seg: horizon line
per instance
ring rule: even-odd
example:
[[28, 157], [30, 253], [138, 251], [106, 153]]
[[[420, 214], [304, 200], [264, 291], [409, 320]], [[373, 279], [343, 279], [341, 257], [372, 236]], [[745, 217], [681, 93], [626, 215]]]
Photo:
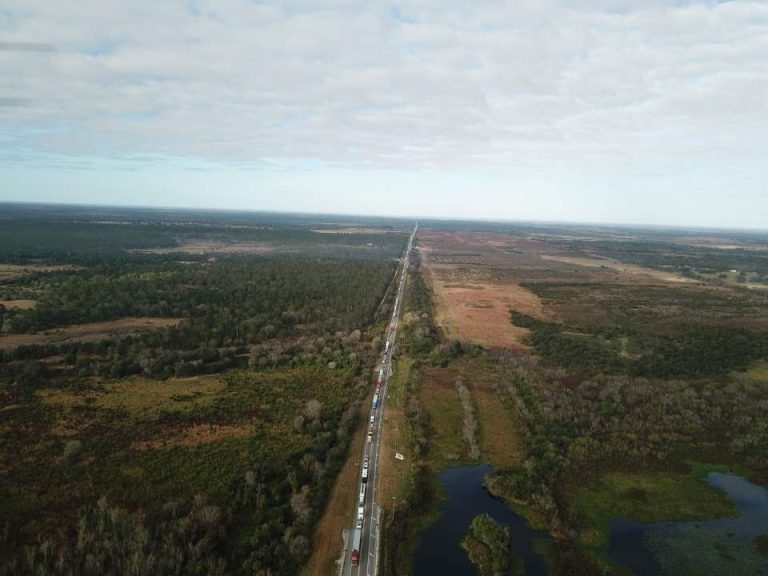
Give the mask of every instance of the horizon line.
[[768, 234], [768, 228], [702, 225], [664, 224], [641, 222], [578, 221], [492, 218], [484, 217], [467, 218], [444, 216], [437, 216], [347, 213], [339, 212], [307, 212], [288, 210], [260, 210], [255, 208], [187, 207], [189, 206], [122, 204], [75, 202], [59, 202], [6, 200], [0, 199], [0, 205], [31, 206], [51, 206], [77, 208], [110, 208], [114, 209], [167, 211], [171, 210], [191, 212], [208, 212], [308, 216], [342, 217], [405, 220], [418, 223], [422, 220], [437, 222], [454, 222], [539, 225], [544, 226], [609, 227], [633, 229], [638, 228], [668, 230], [734, 232], [754, 232]]

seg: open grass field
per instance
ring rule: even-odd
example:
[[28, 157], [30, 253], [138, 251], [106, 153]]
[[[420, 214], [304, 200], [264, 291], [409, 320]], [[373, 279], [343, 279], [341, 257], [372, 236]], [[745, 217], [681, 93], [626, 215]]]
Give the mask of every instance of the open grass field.
[[569, 256], [557, 256], [542, 254], [541, 258], [546, 261], [552, 261], [567, 264], [571, 264], [591, 268], [604, 268], [619, 271], [626, 274], [643, 276], [667, 282], [678, 282], [687, 283], [694, 282], [694, 280], [667, 272], [621, 262], [612, 259], [604, 258], [592, 258]]
[[[388, 394], [385, 400], [385, 424], [382, 437], [377, 489], [382, 506], [387, 509], [396, 502], [397, 498], [405, 493], [413, 467], [413, 455], [410, 445], [405, 413], [403, 384], [410, 378], [413, 361], [408, 357], [398, 359], [388, 385]], [[394, 458], [396, 453], [402, 453], [405, 459], [401, 461]]]
[[461, 403], [454, 386], [455, 380], [457, 376], [456, 372], [438, 368], [426, 367], [421, 370], [419, 380], [419, 401], [429, 415], [430, 431], [430, 443], [429, 460], [433, 469], [437, 470], [448, 464], [467, 461], [467, 450], [466, 445], [462, 437], [463, 415]]
[[0, 263], [0, 282], [18, 279], [32, 274], [39, 273], [78, 269], [79, 267], [71, 265], [41, 264], [28, 263], [26, 264], [16, 264]]
[[419, 232], [418, 245], [423, 261], [424, 275], [428, 280], [433, 292], [436, 320], [449, 338], [471, 341], [486, 346], [526, 349], [529, 332], [524, 326], [515, 326], [509, 322], [509, 312], [514, 311], [534, 318], [570, 324], [588, 331], [599, 325], [609, 329], [623, 323], [666, 334], [676, 325], [691, 321], [768, 328], [768, 301], [764, 292], [743, 290], [722, 282], [707, 282], [663, 269], [640, 265], [588, 251], [603, 245], [595, 240], [571, 240], [564, 236], [539, 234], [534, 237], [512, 233], [429, 230]]
[[768, 382], [768, 362], [756, 362], [746, 373], [747, 377], [759, 381], [764, 382]]
[[520, 466], [524, 461], [525, 455], [522, 443], [521, 432], [517, 417], [509, 406], [504, 404], [498, 394], [486, 386], [475, 385], [470, 387], [480, 425], [480, 445], [483, 461], [487, 462], [496, 467]]
[[0, 350], [32, 345], [59, 344], [71, 342], [94, 342], [116, 336], [123, 336], [161, 328], [179, 325], [180, 319], [173, 318], [141, 317], [133, 317], [101, 322], [97, 322], [69, 325], [39, 333], [27, 334], [0, 334]]
[[506, 278], [498, 272], [507, 254], [500, 246], [501, 238], [480, 238], [475, 241], [467, 234], [446, 234], [425, 232], [419, 236], [419, 251], [422, 256], [424, 273], [433, 291], [435, 319], [449, 338], [471, 341], [488, 346], [516, 347], [526, 349], [524, 342], [529, 330], [509, 324], [508, 318], [510, 308], [537, 318], [545, 315], [540, 299], [533, 293], [515, 282], [513, 278]]
[[419, 249], [423, 259], [424, 273], [433, 290], [436, 320], [449, 337], [489, 346], [526, 349], [527, 328], [512, 325], [508, 320], [510, 310], [541, 319], [559, 319], [561, 310], [545, 302], [536, 291], [530, 289], [530, 284], [544, 281], [555, 284], [569, 283], [575, 286], [598, 283], [610, 286], [671, 284], [692, 284], [693, 280], [667, 272], [620, 262], [612, 259], [589, 257], [579, 250], [569, 250], [567, 246], [547, 242], [544, 238], [521, 237], [508, 234], [484, 232], [475, 233], [431, 230], [419, 233]]
[[198, 376], [186, 378], [176, 378], [160, 381], [137, 377], [116, 381], [93, 382], [86, 389], [44, 388], [37, 391], [37, 395], [44, 404], [67, 410], [81, 410], [89, 406], [110, 410], [123, 411], [133, 418], [157, 417], [161, 412], [187, 412], [193, 409], [210, 405], [225, 392], [226, 384], [219, 376]]
[[30, 299], [15, 299], [11, 300], [0, 300], [0, 305], [7, 309], [22, 310], [27, 310], [33, 308], [37, 305], [37, 301]]
[[529, 332], [527, 329], [511, 325], [507, 320], [510, 309], [526, 310], [529, 315], [541, 315], [541, 305], [537, 296], [521, 286], [497, 284], [462, 284], [446, 283], [433, 275], [431, 282], [435, 295], [437, 321], [451, 338], [470, 341], [489, 346], [517, 347], [523, 349], [528, 347], [523, 343]]
[[218, 254], [262, 254], [274, 251], [276, 248], [274, 245], [262, 242], [229, 242], [210, 240], [191, 239], [184, 242], [179, 246], [151, 248], [133, 249], [132, 252], [139, 254], [193, 254], [197, 255]]
[[384, 228], [362, 227], [349, 226], [349, 227], [317, 228], [312, 230], [312, 232], [320, 234], [378, 234], [401, 233], [405, 230], [401, 229], [390, 229]]

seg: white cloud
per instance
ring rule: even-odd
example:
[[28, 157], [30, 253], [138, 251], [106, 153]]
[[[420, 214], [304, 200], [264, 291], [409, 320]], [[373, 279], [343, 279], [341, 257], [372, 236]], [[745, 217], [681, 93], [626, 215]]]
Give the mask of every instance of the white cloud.
[[[6, 0], [0, 17], [0, 127], [0, 154], [16, 163], [66, 159], [176, 156], [237, 165], [308, 162], [355, 168], [415, 170], [527, 170], [527, 179], [545, 171], [584, 177], [613, 170], [628, 159], [643, 171], [669, 165], [668, 158], [720, 163], [726, 173], [734, 162], [747, 172], [768, 154], [768, 3], [762, 1], [717, 2], [525, 0], [514, 2], [439, 2], [325, 1], [255, 2], [247, 0], [159, 2], [149, 0], [54, 2], [46, 0]], [[54, 50], [23, 50], [22, 43]]]

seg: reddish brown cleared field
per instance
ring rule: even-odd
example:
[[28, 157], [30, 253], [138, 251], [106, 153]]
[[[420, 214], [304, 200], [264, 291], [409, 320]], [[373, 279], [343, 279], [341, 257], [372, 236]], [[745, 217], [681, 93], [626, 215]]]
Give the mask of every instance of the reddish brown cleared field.
[[[418, 232], [418, 248], [422, 258], [424, 275], [433, 292], [436, 320], [449, 338], [471, 341], [486, 346], [496, 346], [526, 350], [525, 339], [528, 333], [527, 329], [511, 325], [509, 313], [514, 311], [538, 318], [557, 321], [573, 316], [583, 318], [600, 313], [603, 304], [597, 300], [615, 292], [620, 295], [625, 289], [659, 291], [676, 287], [690, 294], [713, 294], [731, 289], [702, 283], [668, 272], [625, 263], [567, 247], [561, 242], [548, 242], [546, 238], [487, 232], [458, 232], [426, 229]], [[544, 301], [525, 286], [542, 282], [548, 285], [569, 285], [572, 295], [558, 301]], [[600, 286], [599, 290], [590, 290], [590, 286]]]

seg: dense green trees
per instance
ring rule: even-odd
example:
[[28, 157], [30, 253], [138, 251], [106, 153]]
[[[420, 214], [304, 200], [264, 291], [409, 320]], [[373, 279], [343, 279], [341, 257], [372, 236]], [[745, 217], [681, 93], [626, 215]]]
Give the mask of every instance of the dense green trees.
[[432, 316], [432, 300], [430, 290], [420, 273], [421, 262], [419, 251], [413, 251], [411, 256], [407, 287], [408, 315], [405, 319], [401, 337], [410, 355], [415, 358], [422, 358], [428, 356], [440, 342], [440, 336]]
[[[345, 456], [378, 350], [379, 321], [388, 315], [388, 299], [380, 306], [407, 238], [405, 234], [318, 234], [311, 229], [319, 223], [305, 218], [149, 213], [107, 210], [75, 217], [66, 210], [8, 217], [0, 211], [0, 262], [74, 264], [66, 269], [34, 270], [0, 281], [0, 299], [31, 298], [38, 302], [32, 310], [0, 310], [2, 331], [9, 334], [53, 330], [69, 325], [146, 316], [179, 319], [175, 326], [136, 332], [5, 348], [0, 354], [0, 407], [5, 419], [0, 429], [0, 503], [0, 574], [296, 574], [306, 560], [314, 527]], [[222, 371], [210, 393], [186, 392], [183, 380], [170, 380], [180, 391], [158, 409], [131, 411], [129, 397], [133, 383]], [[264, 243], [268, 254], [137, 254], [137, 249], [178, 247], [192, 240], [219, 243]], [[46, 393], [68, 398], [64, 404], [45, 401]], [[218, 431], [235, 431], [217, 438]]]
[[472, 521], [468, 532], [461, 545], [466, 549], [472, 562], [476, 565], [481, 576], [512, 576], [524, 574], [524, 566], [522, 560], [511, 553], [511, 533], [508, 527], [502, 526], [486, 514], [476, 516]]
[[25, 346], [0, 352], [0, 375], [11, 381], [29, 371], [28, 362], [58, 354], [66, 356], [66, 363], [56, 369], [77, 376], [96, 375], [115, 378], [137, 373], [161, 378], [215, 372], [237, 366], [266, 367], [288, 362], [319, 360], [345, 365], [355, 361], [348, 356], [355, 352], [347, 335], [372, 323], [380, 300], [395, 268], [395, 262], [292, 257], [247, 258], [241, 257], [192, 264], [128, 262], [47, 275], [35, 284], [42, 293], [37, 308], [6, 314], [6, 328], [18, 333], [49, 329], [63, 325], [131, 317], [152, 316], [182, 318], [181, 322], [173, 327], [95, 342], [67, 342], [38, 346]]
[[[0, 574], [296, 574], [306, 560], [314, 526], [345, 456], [367, 386], [350, 369], [305, 368], [257, 371], [233, 370], [222, 376], [227, 385], [214, 402], [183, 410], [162, 410], [157, 416], [136, 414], [85, 403], [62, 412], [31, 398], [16, 406], [11, 420], [16, 428], [3, 436], [4, 483], [0, 491], [3, 507], [0, 543]], [[222, 426], [245, 426], [252, 430], [245, 436], [188, 446], [175, 444], [172, 435], [202, 424], [213, 431]], [[78, 440], [62, 440], [51, 428], [58, 422], [78, 429]], [[298, 416], [303, 420], [299, 428], [293, 424]]]
[[[732, 371], [745, 370], [751, 362], [768, 356], [768, 334], [736, 326], [709, 324], [684, 324], [676, 326], [672, 334], [656, 334], [643, 331], [642, 327], [601, 331], [594, 334], [574, 332], [576, 329], [558, 323], [542, 321], [513, 311], [510, 316], [512, 324], [531, 329], [529, 341], [537, 353], [551, 365], [593, 373], [607, 372], [658, 378], [694, 378], [726, 375]], [[627, 341], [631, 341], [633, 353], [629, 354], [625, 350]]]

